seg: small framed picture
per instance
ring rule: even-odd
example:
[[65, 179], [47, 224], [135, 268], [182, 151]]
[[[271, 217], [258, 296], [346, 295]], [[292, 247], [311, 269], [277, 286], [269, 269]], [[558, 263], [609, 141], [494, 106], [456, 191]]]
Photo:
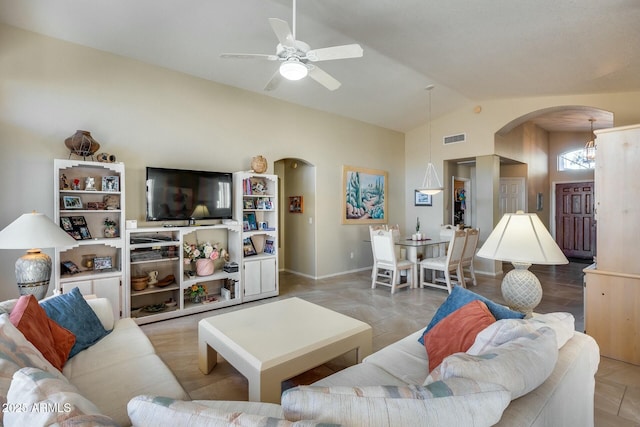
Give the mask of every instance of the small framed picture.
[[415, 190], [414, 199], [414, 205], [417, 206], [432, 206], [432, 195], [428, 195], [420, 192], [419, 190]]
[[245, 257], [254, 255], [258, 255], [252, 241], [250, 237], [247, 237], [243, 239], [243, 249], [244, 255]]
[[76, 264], [71, 261], [64, 261], [61, 263], [62, 269], [64, 273], [72, 274], [72, 275], [80, 272], [80, 271]]
[[80, 226], [82, 227], [79, 227], [79, 232], [83, 241], [84, 240], [90, 239], [92, 238], [90, 233], [88, 227], [84, 226]]
[[85, 219], [84, 216], [74, 216], [70, 217], [70, 219], [71, 222], [74, 227], [82, 226], [86, 226], [87, 224]]
[[303, 196], [293, 196], [289, 197], [289, 212], [292, 213], [303, 213]]
[[60, 217], [60, 224], [63, 229], [68, 232], [73, 230], [73, 226], [70, 218], [68, 217]]
[[255, 208], [253, 199], [243, 199], [244, 209], [253, 209]]
[[258, 228], [256, 220], [256, 214], [253, 212], [249, 212], [244, 214], [243, 221], [247, 221], [249, 225], [249, 230], [257, 230]]
[[113, 192], [118, 192], [119, 190], [119, 177], [117, 176], [106, 176], [102, 177], [102, 191]]
[[269, 239], [268, 238], [265, 242], [265, 245], [263, 251], [265, 253], [271, 254], [275, 254], [275, 250], [274, 241]]
[[80, 197], [76, 196], [63, 196], [63, 203], [64, 209], [82, 209], [83, 207], [82, 201]]
[[94, 263], [94, 270], [105, 270], [113, 268], [112, 263], [112, 258], [107, 256], [108, 257], [96, 257], [93, 259]]

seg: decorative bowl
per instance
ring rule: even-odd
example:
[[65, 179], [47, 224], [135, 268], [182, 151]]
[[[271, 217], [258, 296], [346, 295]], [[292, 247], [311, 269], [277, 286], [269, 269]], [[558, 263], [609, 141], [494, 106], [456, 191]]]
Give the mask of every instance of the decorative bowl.
[[173, 283], [174, 283], [175, 279], [174, 275], [168, 275], [154, 284], [155, 287], [159, 287], [161, 288], [169, 285]]
[[148, 280], [147, 276], [134, 276], [132, 277], [131, 278], [131, 286], [134, 291], [140, 291], [145, 290], [148, 284]]

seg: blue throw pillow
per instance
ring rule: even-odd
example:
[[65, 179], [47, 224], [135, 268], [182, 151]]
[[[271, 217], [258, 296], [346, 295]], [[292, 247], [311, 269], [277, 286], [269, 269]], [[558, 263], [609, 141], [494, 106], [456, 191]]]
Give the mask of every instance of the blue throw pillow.
[[454, 285], [451, 293], [448, 297], [438, 309], [431, 321], [425, 330], [421, 335], [418, 341], [424, 345], [424, 335], [430, 330], [439, 322], [451, 313], [472, 301], [479, 300], [485, 303], [489, 310], [496, 320], [507, 319], [520, 319], [524, 318], [525, 314], [520, 312], [514, 311], [500, 304], [498, 304], [484, 297], [458, 285]]
[[44, 309], [49, 317], [60, 325], [73, 333], [76, 337], [76, 341], [69, 354], [69, 358], [92, 345], [108, 334], [98, 317], [85, 300], [77, 287], [70, 292], [42, 301], [41, 305]]

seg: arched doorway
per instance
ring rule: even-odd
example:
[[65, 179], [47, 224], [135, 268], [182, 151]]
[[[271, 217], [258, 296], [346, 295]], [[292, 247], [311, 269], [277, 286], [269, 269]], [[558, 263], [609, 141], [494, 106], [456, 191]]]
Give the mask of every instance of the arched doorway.
[[280, 220], [279, 229], [280, 236], [279, 263], [280, 269], [312, 278], [317, 278], [316, 221], [316, 167], [303, 159], [293, 158], [285, 158], [275, 161], [274, 166], [274, 172], [279, 178], [279, 194], [280, 198], [279, 215]]

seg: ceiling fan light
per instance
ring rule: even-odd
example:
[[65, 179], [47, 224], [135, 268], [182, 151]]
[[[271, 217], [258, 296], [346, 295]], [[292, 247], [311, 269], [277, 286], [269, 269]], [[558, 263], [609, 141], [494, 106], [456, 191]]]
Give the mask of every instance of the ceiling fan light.
[[279, 72], [285, 79], [294, 81], [302, 79], [308, 75], [308, 70], [306, 66], [302, 63], [296, 60], [289, 60], [284, 62], [280, 65]]

